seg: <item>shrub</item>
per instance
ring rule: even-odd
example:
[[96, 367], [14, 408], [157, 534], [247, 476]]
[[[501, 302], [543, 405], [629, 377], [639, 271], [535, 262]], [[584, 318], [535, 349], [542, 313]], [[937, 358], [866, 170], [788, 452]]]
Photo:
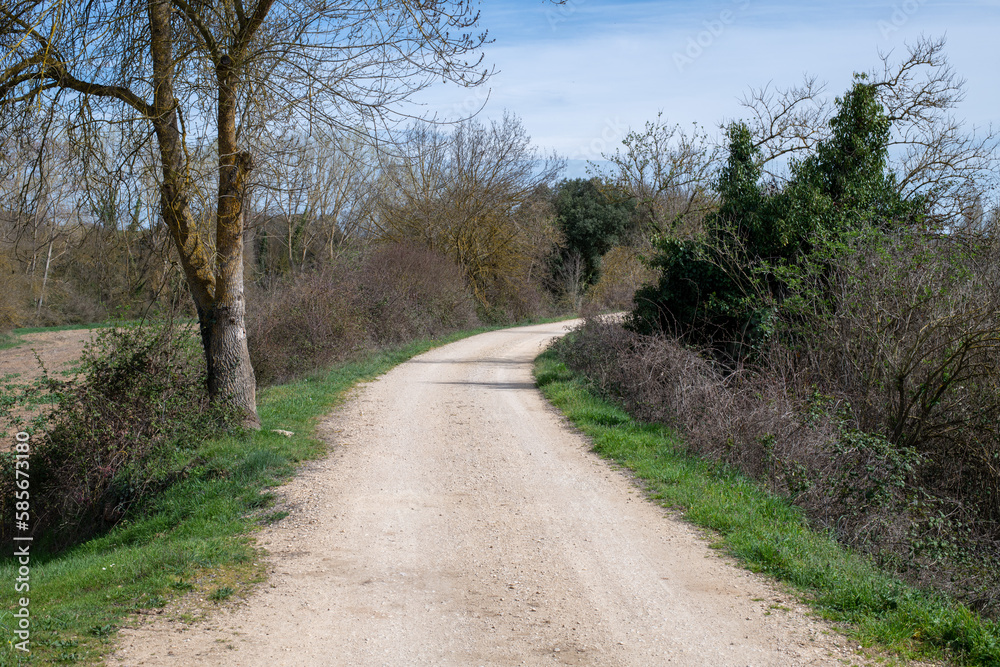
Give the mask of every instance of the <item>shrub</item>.
[[475, 305], [461, 269], [444, 255], [424, 247], [399, 244], [389, 244], [378, 248], [361, 263], [358, 275], [359, 288], [371, 338], [380, 345], [405, 342], [420, 337], [429, 337], [478, 324]]
[[16, 264], [6, 248], [0, 248], [0, 334], [4, 334], [17, 327], [22, 326], [25, 319], [25, 306], [30, 300], [30, 292], [28, 282], [24, 276], [18, 274], [16, 270]]
[[539, 283], [533, 281], [530, 276], [522, 275], [499, 276], [483, 289], [485, 299], [477, 305], [477, 313], [480, 320], [492, 324], [512, 323], [534, 317], [549, 316], [557, 310], [552, 301], [551, 295], [545, 291]]
[[[992, 615], [1000, 614], [1000, 573], [994, 561], [1000, 542], [1000, 302], [1000, 290], [995, 253], [980, 241], [951, 236], [903, 234], [862, 236], [821, 262], [822, 269], [808, 274], [795, 301], [787, 303], [781, 327], [792, 349], [770, 361], [770, 372], [795, 378], [794, 392], [801, 397], [811, 391], [836, 398], [835, 420], [840, 428], [835, 454], [815, 474], [824, 481], [813, 494], [834, 483], [843, 490], [825, 500], [814, 497], [811, 502], [825, 508], [823, 517], [846, 541], [901, 569], [912, 579], [957, 593], [971, 607]], [[891, 490], [892, 503], [882, 491]]]
[[861, 235], [846, 247], [831, 250], [820, 263], [822, 269], [807, 273], [798, 286], [799, 297], [787, 306], [784, 321], [795, 355], [789, 358], [789, 370], [829, 394], [835, 394], [849, 401], [851, 418], [860, 430], [883, 437], [899, 451], [916, 450], [926, 459], [921, 469], [922, 485], [972, 511], [1000, 539], [1000, 278], [995, 253], [985, 240], [952, 235], [899, 234], [893, 235]]
[[587, 292], [585, 300], [585, 310], [589, 312], [599, 312], [629, 309], [632, 305], [636, 291], [646, 284], [653, 282], [656, 278], [655, 272], [643, 263], [639, 251], [634, 247], [620, 246], [610, 250], [602, 259], [602, 271], [599, 279]]
[[859, 77], [845, 96], [837, 100], [838, 112], [830, 121], [831, 133], [806, 159], [791, 161], [789, 181], [782, 186], [761, 184], [760, 152], [745, 124], [735, 122], [728, 130], [729, 155], [715, 185], [720, 199], [718, 210], [707, 219], [705, 237], [691, 240], [662, 237], [651, 263], [661, 272], [657, 284], [644, 287], [636, 297], [633, 325], [639, 332], [670, 331], [714, 353], [719, 359], [745, 361], [765, 348], [774, 330], [774, 311], [796, 290], [788, 283], [795, 270], [810, 259], [817, 239], [836, 241], [860, 229], [892, 230], [918, 222], [925, 203], [918, 197], [904, 199], [887, 164], [887, 145], [890, 135], [890, 122], [876, 95], [876, 88]]
[[783, 418], [794, 414], [792, 403], [780, 382], [764, 382], [760, 376], [744, 368], [724, 368], [666, 336], [637, 334], [614, 322], [593, 318], [587, 320], [585, 326], [557, 347], [567, 366], [585, 374], [602, 394], [615, 398], [640, 419], [672, 425], [684, 432], [686, 446], [695, 453], [731, 464], [756, 477], [769, 477], [774, 471], [773, 464], [797, 438], [806, 437], [812, 441], [809, 446], [798, 445], [799, 452], [821, 444], [830, 434], [821, 429], [808, 434], [797, 421]]
[[418, 337], [439, 335], [477, 324], [475, 303], [467, 287], [463, 272], [444, 255], [424, 247], [391, 244], [367, 249], [355, 256], [345, 256], [320, 271], [305, 273], [277, 282], [267, 289], [251, 290], [249, 296], [248, 346], [258, 385], [262, 386], [291, 379], [328, 366], [361, 350], [413, 340]]
[[[33, 532], [53, 549], [59, 549], [107, 529], [122, 519], [129, 510], [181, 474], [197, 441], [215, 431], [225, 416], [208, 408], [203, 359], [196, 335], [190, 328], [168, 323], [155, 326], [122, 326], [103, 330], [83, 353], [80, 376], [64, 382], [45, 375], [35, 385], [22, 391], [21, 401], [51, 400], [53, 408], [32, 424], [18, 424], [33, 433], [30, 463]], [[1, 495], [4, 515], [11, 516], [14, 477], [12, 454], [4, 453]], [[9, 523], [0, 528], [4, 543], [11, 538]]]
[[[736, 467], [801, 505], [815, 524], [834, 533], [841, 541], [894, 568], [913, 581], [949, 591], [982, 613], [1000, 615], [1000, 573], [994, 561], [1000, 538], [992, 511], [997, 467], [988, 456], [996, 457], [996, 440], [970, 438], [960, 446], [896, 443], [887, 430], [874, 427], [867, 421], [873, 408], [893, 406], [890, 394], [868, 385], [869, 392], [858, 392], [855, 385], [837, 387], [836, 375], [828, 375], [820, 392], [807, 368], [808, 353], [772, 344], [757, 368], [724, 366], [664, 335], [640, 335], [607, 320], [589, 319], [582, 328], [556, 345], [565, 364], [586, 376], [598, 391], [616, 400], [640, 419], [673, 425], [683, 433], [686, 446], [695, 453]], [[968, 384], [960, 393], [971, 410], [952, 410], [950, 436], [984, 434], [983, 425], [997, 423], [988, 403], [972, 403]], [[840, 350], [822, 347], [837, 340], [817, 335], [815, 345], [830, 355], [822, 358], [849, 368], [856, 358], [841, 348], [859, 344], [858, 335], [843, 342]], [[997, 387], [995, 374], [979, 391]], [[891, 313], [879, 312], [884, 324]], [[944, 424], [943, 415], [928, 415]], [[875, 298], [872, 307], [885, 307]], [[939, 341], [927, 350], [938, 350]]]
[[260, 290], [248, 296], [248, 347], [258, 386], [264, 386], [288, 380], [322, 368], [362, 348], [366, 342], [365, 315], [361, 306], [358, 287], [352, 279], [350, 267], [346, 263], [320, 272], [301, 274], [279, 282], [268, 290]]

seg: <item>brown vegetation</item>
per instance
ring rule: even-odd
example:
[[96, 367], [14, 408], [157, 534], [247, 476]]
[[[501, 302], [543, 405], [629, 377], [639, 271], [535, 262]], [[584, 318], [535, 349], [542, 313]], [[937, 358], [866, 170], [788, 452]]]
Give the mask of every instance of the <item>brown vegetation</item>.
[[424, 248], [392, 244], [365, 249], [358, 255], [345, 255], [321, 271], [302, 274], [278, 281], [267, 289], [257, 288], [249, 296], [255, 312], [248, 329], [248, 342], [259, 385], [266, 385], [314, 372], [362, 350], [405, 342], [420, 337], [431, 337], [478, 324], [474, 303], [460, 268], [440, 253]]
[[638, 288], [653, 281], [657, 273], [643, 261], [642, 252], [637, 247], [619, 246], [612, 249], [603, 256], [600, 278], [587, 292], [584, 307], [584, 313], [596, 313], [625, 310], [631, 306], [633, 297]]
[[915, 581], [952, 592], [975, 609], [994, 616], [1000, 614], [1000, 576], [992, 562], [1000, 543], [1000, 302], [996, 252], [991, 241], [905, 234], [886, 243], [859, 242], [830, 269], [814, 276], [817, 297], [788, 316], [786, 343], [773, 342], [761, 358], [738, 366], [721, 365], [665, 335], [639, 335], [618, 324], [593, 320], [560, 347], [564, 360], [641, 419], [671, 424], [682, 430], [690, 450], [738, 468], [804, 507], [815, 524]]
[[517, 117], [507, 116], [501, 121], [485, 125], [470, 121], [459, 125], [451, 136], [442, 135], [427, 127], [414, 128], [410, 141], [412, 153], [385, 170], [385, 183], [372, 220], [375, 234], [382, 240], [424, 246], [445, 255], [462, 268], [484, 319], [499, 321], [523, 318], [539, 307], [544, 256], [557, 238], [549, 216], [540, 216], [531, 204], [539, 188], [554, 178], [563, 164], [554, 157], [541, 161]]

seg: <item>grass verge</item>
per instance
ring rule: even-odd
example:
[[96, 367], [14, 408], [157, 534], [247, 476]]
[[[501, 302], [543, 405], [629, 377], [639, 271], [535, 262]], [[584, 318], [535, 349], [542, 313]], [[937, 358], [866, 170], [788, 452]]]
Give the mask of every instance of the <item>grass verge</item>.
[[536, 360], [535, 376], [542, 393], [578, 428], [592, 440], [596, 452], [628, 469], [644, 484], [651, 498], [663, 505], [680, 510], [687, 521], [717, 532], [713, 545], [735, 558], [750, 570], [765, 573], [791, 585], [803, 599], [827, 618], [847, 625], [847, 631], [866, 646], [878, 646], [906, 658], [946, 658], [956, 664], [1000, 667], [1000, 626], [947, 599], [915, 589], [876, 569], [869, 561], [842, 548], [835, 540], [810, 530], [801, 511], [743, 475], [687, 454], [677, 433], [668, 427], [634, 421], [626, 412], [591, 393], [586, 382], [565, 367], [551, 349]]
[[[0, 580], [4, 583], [0, 619], [4, 640], [0, 646], [0, 665], [93, 664], [109, 651], [117, 629], [129, 615], [157, 613], [172, 597], [194, 591], [206, 607], [242, 593], [263, 578], [263, 567], [251, 534], [256, 526], [282, 518], [272, 510], [273, 488], [291, 477], [298, 462], [319, 457], [328, 447], [314, 436], [316, 422], [342, 400], [347, 390], [428, 349], [497, 327], [457, 333], [440, 339], [421, 341], [387, 351], [377, 352], [299, 381], [262, 390], [257, 397], [262, 431], [237, 437], [229, 436], [203, 442], [196, 456], [197, 464], [187, 469], [184, 479], [166, 490], [133, 519], [125, 521], [106, 534], [55, 556], [31, 553], [29, 592], [14, 593], [18, 564], [7, 555], [0, 562]], [[30, 598], [30, 655], [15, 649], [17, 620], [13, 615], [19, 597]], [[272, 429], [292, 431], [293, 437], [272, 433]]]

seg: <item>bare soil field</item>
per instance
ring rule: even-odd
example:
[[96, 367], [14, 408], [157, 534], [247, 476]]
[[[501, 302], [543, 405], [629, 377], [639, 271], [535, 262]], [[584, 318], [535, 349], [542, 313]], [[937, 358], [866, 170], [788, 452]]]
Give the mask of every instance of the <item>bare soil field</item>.
[[0, 351], [0, 379], [13, 374], [18, 374], [17, 381], [29, 381], [41, 375], [40, 359], [51, 374], [68, 369], [79, 359], [85, 344], [96, 334], [94, 329], [75, 329], [73, 330], [53, 331], [25, 334], [21, 337], [25, 342], [16, 347]]
[[[51, 375], [59, 377], [63, 373], [71, 371], [75, 363], [79, 360], [85, 345], [97, 332], [92, 329], [72, 329], [74, 330], [51, 331], [25, 334], [21, 337], [24, 342], [17, 347], [0, 350], [0, 380], [5, 384], [26, 384], [42, 375], [42, 363]], [[13, 443], [13, 432], [7, 428], [0, 450], [9, 450]]]

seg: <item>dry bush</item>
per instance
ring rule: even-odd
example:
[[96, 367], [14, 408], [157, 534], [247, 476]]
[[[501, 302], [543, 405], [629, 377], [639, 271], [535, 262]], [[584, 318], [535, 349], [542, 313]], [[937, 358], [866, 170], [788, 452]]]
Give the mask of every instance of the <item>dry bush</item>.
[[513, 276], [502, 276], [487, 286], [483, 293], [486, 297], [486, 304], [480, 304], [477, 310], [481, 321], [493, 324], [513, 323], [531, 318], [552, 316], [558, 312], [564, 312], [553, 302], [552, 295], [544, 289], [540, 283], [536, 282], [528, 275], [515, 275]]
[[17, 270], [16, 263], [4, 252], [0, 257], [0, 333], [4, 333], [23, 325], [26, 318], [26, 307], [30, 300], [30, 292], [28, 282]]
[[797, 355], [788, 369], [830, 394], [850, 401], [850, 417], [861, 431], [882, 436], [899, 451], [914, 450], [926, 458], [921, 470], [922, 485], [941, 497], [965, 505], [1000, 538], [1000, 332], [1000, 280], [995, 253], [984, 240], [948, 236], [906, 235], [888, 239], [862, 240], [834, 262], [832, 276], [824, 276], [825, 303], [791, 324]]
[[358, 274], [362, 304], [367, 320], [370, 337], [379, 344], [394, 344], [477, 325], [476, 308], [460, 268], [442, 254], [424, 247], [390, 244], [378, 248], [361, 263]]
[[635, 247], [620, 246], [611, 249], [601, 260], [602, 271], [599, 280], [587, 291], [584, 307], [585, 312], [604, 312], [631, 308], [635, 291], [643, 285], [654, 281], [657, 276], [656, 272], [643, 262], [640, 251]]
[[347, 266], [339, 266], [320, 272], [302, 274], [280, 282], [268, 290], [252, 290], [248, 295], [248, 311], [247, 342], [258, 386], [264, 386], [284, 381], [321, 369], [363, 347], [366, 342], [365, 316], [360, 304], [360, 295]]
[[263, 386], [289, 380], [326, 367], [359, 351], [409, 341], [419, 337], [430, 337], [477, 325], [475, 303], [467, 287], [462, 271], [444, 255], [422, 247], [391, 244], [371, 249], [365, 249], [354, 256], [345, 255], [321, 271], [306, 273], [279, 281], [267, 288], [256, 288], [248, 292], [250, 318], [247, 331], [249, 349], [258, 385]]
[[[58, 292], [54, 294], [49, 306], [45, 308], [48, 312], [47, 322], [52, 326], [72, 324], [87, 324], [106, 321], [112, 314], [109, 310], [109, 303], [104, 303], [99, 299], [83, 290], [77, 289], [76, 285], [68, 283], [62, 285]], [[124, 309], [124, 302], [116, 302], [121, 304]]]
[[602, 393], [615, 397], [633, 414], [644, 420], [669, 424], [684, 432], [686, 445], [691, 451], [735, 466], [754, 477], [771, 479], [780, 486], [802, 487], [802, 481], [783, 481], [801, 464], [804, 453], [821, 448], [831, 435], [829, 424], [804, 424], [781, 378], [767, 378], [745, 369], [723, 369], [667, 336], [637, 334], [612, 321], [591, 318], [578, 333], [560, 346], [566, 363], [587, 376]]
[[[977, 502], [970, 502], [951, 488], [951, 475], [961, 472], [968, 479], [982, 479], [991, 468], [972, 470], [959, 453], [948, 459], [937, 452], [896, 445], [881, 433], [862, 430], [853, 401], [844, 394], [821, 393], [801, 371], [801, 355], [774, 345], [761, 368], [722, 368], [670, 337], [639, 335], [608, 319], [590, 318], [583, 327], [556, 347], [565, 363], [586, 376], [600, 392], [621, 403], [631, 413], [644, 420], [670, 424], [682, 432], [688, 450], [738, 468], [804, 508], [816, 526], [832, 531], [841, 541], [898, 570], [913, 581], [948, 590], [982, 613], [997, 614], [1000, 578], [989, 566], [988, 555], [997, 551], [996, 529]], [[971, 487], [981, 493], [983, 484]], [[951, 474], [937, 478], [944, 469]]]

